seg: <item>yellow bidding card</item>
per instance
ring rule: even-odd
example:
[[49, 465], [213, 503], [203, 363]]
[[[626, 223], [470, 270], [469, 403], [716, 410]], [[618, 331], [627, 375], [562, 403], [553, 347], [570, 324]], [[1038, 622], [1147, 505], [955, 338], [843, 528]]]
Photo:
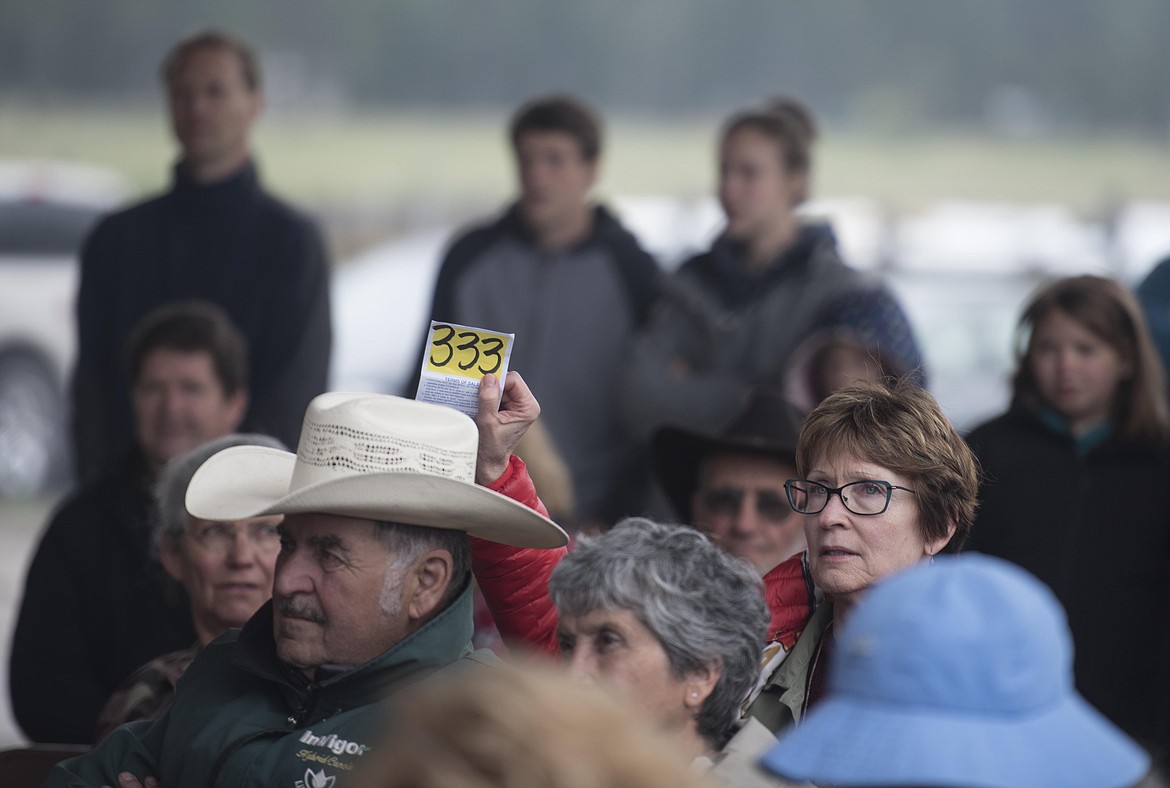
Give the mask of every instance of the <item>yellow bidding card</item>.
[[424, 357], [416, 399], [453, 407], [475, 418], [478, 402], [478, 386], [482, 376], [495, 373], [502, 382], [507, 372], [514, 335], [451, 323], [432, 321], [427, 337], [426, 353]]

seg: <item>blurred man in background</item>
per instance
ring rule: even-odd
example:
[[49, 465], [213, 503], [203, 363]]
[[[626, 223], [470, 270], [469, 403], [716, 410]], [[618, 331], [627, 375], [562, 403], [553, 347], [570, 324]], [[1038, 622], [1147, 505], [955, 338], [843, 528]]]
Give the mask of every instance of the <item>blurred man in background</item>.
[[437, 280], [431, 319], [517, 334], [511, 368], [522, 369], [530, 387], [545, 407], [545, 422], [554, 444], [570, 467], [578, 523], [611, 522], [630, 508], [623, 498], [630, 459], [628, 445], [616, 428], [613, 415], [614, 381], [635, 330], [642, 324], [658, 294], [659, 272], [656, 263], [608, 210], [591, 200], [598, 174], [602, 140], [601, 124], [592, 109], [569, 95], [538, 98], [521, 107], [511, 121], [510, 134], [520, 189], [519, 199], [495, 222], [466, 231], [450, 247]]
[[77, 301], [78, 359], [73, 382], [73, 431], [78, 470], [83, 481], [93, 478], [128, 449], [134, 438], [120, 355], [134, 326], [159, 304], [195, 298], [219, 304], [242, 330], [250, 346], [252, 394], [244, 425], [251, 431], [271, 434], [295, 446], [307, 401], [325, 389], [330, 349], [329, 271], [321, 236], [312, 221], [263, 191], [251, 153], [249, 137], [264, 105], [257, 57], [247, 45], [227, 32], [207, 31], [181, 41], [166, 58], [162, 72], [168, 96], [173, 131], [181, 149], [170, 191], [102, 220], [87, 240], [82, 254], [80, 287]]
[[165, 306], [150, 314], [132, 338], [128, 350], [136, 443], [98, 479], [81, 487], [60, 506], [40, 540], [29, 570], [12, 645], [10, 683], [14, 715], [27, 736], [35, 742], [92, 743], [99, 714], [111, 693], [138, 667], [161, 654], [189, 647], [196, 640], [189, 603], [180, 586], [166, 579], [151, 553], [152, 484], [164, 463], [210, 440], [236, 431], [248, 404], [246, 341], [221, 309], [210, 304], [195, 302]]
[[717, 434], [704, 434], [677, 427], [663, 427], [655, 433], [652, 443], [653, 475], [672, 506], [674, 518], [703, 530], [718, 547], [752, 565], [763, 577], [784, 560], [807, 548], [801, 517], [793, 511], [786, 498], [785, 481], [799, 476], [796, 464], [796, 446], [802, 418], [777, 387], [760, 386], [753, 390], [749, 401], [725, 430]]

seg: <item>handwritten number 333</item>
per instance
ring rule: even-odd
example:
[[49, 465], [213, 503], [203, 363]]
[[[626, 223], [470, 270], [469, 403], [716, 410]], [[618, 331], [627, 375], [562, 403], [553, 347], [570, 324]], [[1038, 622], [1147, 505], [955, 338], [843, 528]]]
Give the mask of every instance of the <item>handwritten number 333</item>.
[[[501, 353], [505, 343], [497, 337], [482, 337], [471, 331], [456, 332], [453, 327], [446, 325], [436, 325], [431, 347], [445, 351], [445, 356], [437, 357], [437, 351], [431, 352], [430, 363], [437, 367], [444, 367], [455, 358], [455, 351], [471, 351], [472, 357], [465, 362], [457, 362], [458, 367], [465, 372], [480, 362], [481, 356], [486, 359], [495, 359], [491, 367], [479, 366], [478, 370], [483, 374], [492, 374], [499, 370], [503, 361]], [[451, 344], [454, 337], [464, 341], [459, 344]]]

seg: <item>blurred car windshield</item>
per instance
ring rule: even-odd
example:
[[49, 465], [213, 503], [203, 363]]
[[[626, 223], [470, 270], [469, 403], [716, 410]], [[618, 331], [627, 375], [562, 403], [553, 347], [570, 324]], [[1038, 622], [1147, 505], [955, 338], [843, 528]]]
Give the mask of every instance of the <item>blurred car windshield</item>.
[[42, 201], [0, 201], [0, 255], [71, 255], [76, 253], [102, 211], [89, 206]]

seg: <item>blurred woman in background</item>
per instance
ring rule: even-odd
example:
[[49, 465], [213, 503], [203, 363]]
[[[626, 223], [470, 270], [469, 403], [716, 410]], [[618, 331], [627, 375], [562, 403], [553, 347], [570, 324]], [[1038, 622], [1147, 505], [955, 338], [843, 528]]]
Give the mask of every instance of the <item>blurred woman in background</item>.
[[1066, 609], [1076, 648], [1076, 683], [1084, 697], [1161, 758], [1170, 750], [1170, 652], [1165, 643], [1170, 627], [1170, 419], [1167, 414], [1164, 375], [1134, 297], [1116, 281], [1095, 276], [1064, 278], [1039, 289], [1024, 310], [1019, 325], [1021, 343], [1010, 411], [974, 429], [968, 439], [985, 468], [980, 507], [970, 547], [1014, 561], [1047, 582]]
[[197, 642], [189, 649], [159, 656], [133, 673], [111, 697], [99, 718], [98, 741], [121, 723], [158, 717], [171, 703], [177, 681], [202, 648], [229, 629], [241, 627], [271, 597], [274, 568], [280, 545], [277, 527], [284, 517], [277, 515], [236, 522], [209, 522], [188, 515], [185, 505], [186, 490], [194, 473], [209, 457], [230, 446], [253, 445], [284, 449], [282, 442], [261, 434], [234, 434], [206, 443], [168, 462], [155, 486], [156, 507], [153, 537], [158, 556], [167, 574], [187, 591]]
[[816, 123], [806, 106], [791, 98], [779, 98], [761, 107], [738, 112], [724, 124], [719, 145], [719, 200], [727, 222], [711, 249], [686, 261], [674, 277], [650, 325], [637, 343], [621, 397], [625, 420], [636, 433], [647, 438], [659, 425], [670, 424], [695, 431], [719, 432], [740, 408], [752, 383], [780, 381], [793, 350], [815, 330], [826, 306], [857, 290], [876, 290], [890, 305], [871, 314], [883, 323], [874, 336], [895, 338], [904, 345], [908, 368], [918, 368], [920, 355], [904, 312], [882, 284], [843, 263], [832, 228], [823, 222], [805, 221], [795, 211], [809, 196]]

